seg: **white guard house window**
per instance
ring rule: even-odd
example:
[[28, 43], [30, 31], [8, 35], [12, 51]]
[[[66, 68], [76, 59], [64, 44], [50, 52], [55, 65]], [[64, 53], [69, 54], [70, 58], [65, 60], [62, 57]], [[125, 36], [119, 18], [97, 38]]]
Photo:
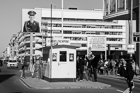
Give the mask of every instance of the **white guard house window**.
[[69, 55], [69, 61], [74, 61], [74, 55], [75, 54], [71, 53]]
[[65, 51], [60, 51], [60, 62], [67, 62], [67, 52]]
[[57, 53], [53, 53], [52, 59], [53, 61], [57, 61]]

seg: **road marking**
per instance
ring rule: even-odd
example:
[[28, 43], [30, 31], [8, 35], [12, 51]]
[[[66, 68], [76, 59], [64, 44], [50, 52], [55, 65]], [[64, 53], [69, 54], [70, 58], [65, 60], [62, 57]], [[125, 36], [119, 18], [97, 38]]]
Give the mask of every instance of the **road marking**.
[[27, 88], [29, 89], [29, 87], [22, 81], [24, 80], [19, 79], [22, 84]]
[[125, 91], [123, 91], [118, 89], [116, 90], [122, 93]]

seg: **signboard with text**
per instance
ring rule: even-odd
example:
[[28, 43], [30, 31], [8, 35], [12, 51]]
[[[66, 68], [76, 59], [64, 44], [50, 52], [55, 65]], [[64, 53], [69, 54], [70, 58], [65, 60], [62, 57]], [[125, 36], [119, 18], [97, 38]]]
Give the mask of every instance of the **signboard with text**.
[[88, 51], [105, 51], [106, 49], [106, 37], [104, 36], [92, 36], [88, 37], [87, 43]]
[[133, 44], [129, 44], [127, 48], [127, 53], [130, 54], [134, 54], [135, 52], [135, 46]]
[[[70, 39], [63, 39], [59, 38], [55, 38], [53, 39], [52, 40], [52, 46], [57, 45], [62, 45], [62, 44], [66, 45], [70, 45]], [[46, 43], [47, 46], [51, 46], [51, 39], [49, 38], [47, 38]]]

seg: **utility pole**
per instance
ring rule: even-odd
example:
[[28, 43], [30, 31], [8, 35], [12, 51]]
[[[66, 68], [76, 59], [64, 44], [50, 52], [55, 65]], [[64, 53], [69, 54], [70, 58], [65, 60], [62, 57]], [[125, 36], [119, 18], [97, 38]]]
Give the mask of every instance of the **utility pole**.
[[61, 34], [62, 32], [62, 40], [64, 38], [63, 33], [63, 0], [61, 0], [61, 4], [62, 8], [61, 14], [62, 24], [62, 29], [61, 27], [62, 31]]
[[51, 48], [50, 53], [50, 79], [51, 77], [52, 73], [51, 75], [52, 71], [52, 39], [53, 41], [52, 32], [52, 3], [51, 5], [51, 32], [50, 30], [51, 34], [50, 32], [51, 36], [50, 34], [51, 38], [51, 43], [50, 41], [51, 45], [50, 43]]
[[[129, 37], [130, 38], [129, 43], [131, 46], [133, 43], [132, 38], [133, 32], [132, 34], [133, 30], [132, 32], [133, 28], [133, 0], [131, 0], [131, 11], [130, 9], [131, 13], [130, 24]], [[130, 57], [132, 57], [132, 53], [130, 53]]]

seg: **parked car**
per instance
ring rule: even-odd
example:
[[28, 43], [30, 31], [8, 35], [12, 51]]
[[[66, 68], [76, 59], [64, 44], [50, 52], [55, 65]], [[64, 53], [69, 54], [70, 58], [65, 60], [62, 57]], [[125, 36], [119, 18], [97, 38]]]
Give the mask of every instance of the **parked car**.
[[15, 60], [8, 60], [7, 64], [7, 68], [13, 67], [18, 68], [18, 62]]

